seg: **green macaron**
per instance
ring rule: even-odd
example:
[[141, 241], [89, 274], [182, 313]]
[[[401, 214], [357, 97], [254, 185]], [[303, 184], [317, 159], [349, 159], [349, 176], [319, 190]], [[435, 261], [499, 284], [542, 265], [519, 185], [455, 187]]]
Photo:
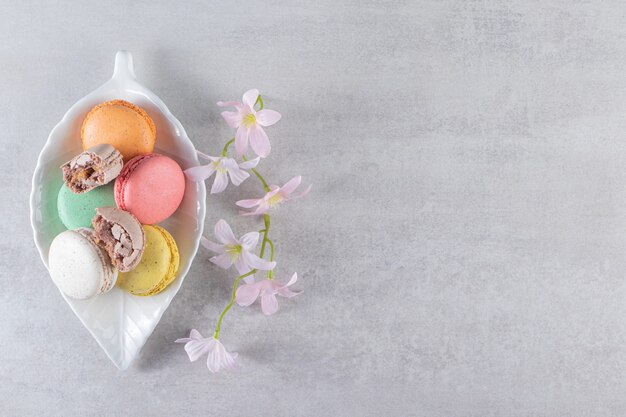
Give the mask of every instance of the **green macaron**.
[[82, 227], [86, 227], [90, 228], [92, 219], [96, 214], [95, 209], [99, 207], [111, 206], [115, 206], [114, 187], [112, 182], [106, 185], [98, 187], [86, 193], [78, 194], [73, 193], [66, 185], [62, 186], [59, 192], [57, 200], [58, 215], [62, 223], [70, 230]]

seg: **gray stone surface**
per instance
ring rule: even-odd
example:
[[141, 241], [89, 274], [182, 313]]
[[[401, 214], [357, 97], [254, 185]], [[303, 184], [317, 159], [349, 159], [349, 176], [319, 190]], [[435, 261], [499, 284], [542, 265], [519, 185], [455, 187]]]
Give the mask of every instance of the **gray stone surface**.
[[[0, 127], [2, 194], [0, 324], [0, 416], [210, 415], [301, 416], [626, 416], [626, 146], [626, 8], [621, 1], [396, 1], [309, 2], [188, 2], [66, 1], [0, 2]], [[229, 348], [240, 352], [243, 369], [238, 374], [210, 375], [202, 363], [191, 363], [175, 340], [194, 327], [206, 332], [229, 295], [229, 277], [208, 262], [209, 253], [201, 252], [181, 290], [133, 366], [124, 372], [117, 371], [57, 293], [32, 243], [27, 200], [37, 155], [49, 132], [70, 105], [109, 77], [116, 49], [132, 50], [139, 78], [163, 98], [199, 148], [215, 154], [229, 133], [214, 102], [233, 98], [256, 86], [266, 95], [266, 104], [283, 113], [283, 121], [269, 130], [274, 152], [260, 168], [277, 183], [299, 173], [315, 187], [308, 198], [280, 209], [274, 223], [281, 276], [298, 270], [305, 295], [284, 303], [278, 315], [267, 319], [254, 308], [236, 308], [224, 323], [223, 338]], [[252, 181], [209, 201], [208, 228], [223, 216], [244, 232], [253, 222], [237, 220], [232, 202], [258, 189]]]

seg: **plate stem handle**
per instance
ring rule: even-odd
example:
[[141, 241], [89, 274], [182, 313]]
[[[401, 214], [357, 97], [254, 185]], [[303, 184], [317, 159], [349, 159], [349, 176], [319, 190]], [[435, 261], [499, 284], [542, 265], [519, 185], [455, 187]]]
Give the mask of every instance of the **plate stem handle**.
[[116, 53], [115, 60], [115, 64], [114, 68], [113, 79], [125, 79], [136, 80], [134, 69], [132, 54], [126, 50], [121, 50]]

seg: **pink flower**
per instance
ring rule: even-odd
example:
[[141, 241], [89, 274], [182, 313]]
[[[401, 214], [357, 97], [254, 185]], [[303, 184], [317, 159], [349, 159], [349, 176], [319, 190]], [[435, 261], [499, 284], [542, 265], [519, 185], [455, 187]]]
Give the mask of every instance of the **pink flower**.
[[266, 315], [271, 315], [277, 312], [279, 307], [276, 295], [283, 297], [290, 298], [302, 293], [302, 291], [294, 292], [286, 288], [297, 282], [297, 273], [294, 273], [290, 280], [287, 284], [283, 284], [274, 280], [267, 279], [254, 283], [242, 284], [237, 291], [236, 296], [236, 302], [241, 306], [250, 306], [260, 295], [261, 299], [261, 306], [262, 312]]
[[260, 157], [265, 158], [270, 154], [271, 146], [268, 138], [263, 128], [273, 125], [280, 120], [281, 114], [273, 110], [265, 109], [255, 111], [254, 106], [259, 96], [259, 92], [256, 88], [248, 91], [243, 95], [242, 102], [224, 102], [220, 101], [216, 104], [221, 107], [235, 107], [236, 111], [232, 112], [226, 111], [220, 113], [231, 128], [237, 129], [235, 140], [235, 147], [238, 154], [243, 155], [246, 153], [249, 143], [256, 154]]
[[191, 362], [195, 361], [208, 352], [207, 363], [207, 367], [212, 373], [216, 373], [222, 370], [235, 370], [239, 367], [235, 360], [238, 355], [236, 352], [231, 353], [227, 352], [223, 344], [217, 339], [213, 337], [209, 338], [204, 338], [197, 330], [192, 329], [188, 338], [181, 338], [176, 340], [175, 343], [185, 343], [184, 348]]
[[215, 173], [215, 178], [211, 190], [211, 194], [221, 193], [226, 188], [230, 179], [235, 186], [238, 186], [251, 175], [244, 170], [255, 168], [261, 158], [256, 158], [239, 164], [232, 158], [222, 157], [213, 157], [197, 151], [198, 155], [203, 158], [211, 161], [209, 164], [201, 166], [195, 166], [184, 171], [185, 175], [192, 181], [201, 181], [205, 180]]
[[259, 199], [252, 199], [240, 200], [236, 202], [236, 205], [245, 208], [249, 208], [258, 207], [252, 212], [241, 211], [240, 214], [245, 216], [254, 215], [259, 215], [267, 213], [269, 209], [277, 206], [282, 202], [296, 199], [305, 196], [311, 190], [311, 184], [303, 191], [296, 194], [292, 194], [301, 182], [301, 176], [296, 176], [287, 182], [284, 186], [280, 187], [273, 185], [270, 186], [270, 191], [263, 197]]
[[201, 242], [204, 247], [218, 254], [210, 259], [210, 261], [222, 268], [227, 269], [234, 264], [240, 276], [254, 269], [265, 270], [270, 270], [274, 268], [277, 263], [264, 260], [251, 252], [258, 245], [259, 236], [259, 232], [250, 232], [245, 234], [239, 239], [235, 238], [232, 230], [225, 220], [221, 219], [216, 224], [214, 229], [215, 237], [221, 243], [216, 243], [202, 237]]

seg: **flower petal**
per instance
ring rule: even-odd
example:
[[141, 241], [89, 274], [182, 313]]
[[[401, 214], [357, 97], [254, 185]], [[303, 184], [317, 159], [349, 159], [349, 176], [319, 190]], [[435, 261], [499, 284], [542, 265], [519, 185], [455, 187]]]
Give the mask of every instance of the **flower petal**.
[[235, 362], [236, 357], [237, 359], [238, 353], [235, 352], [231, 353], [225, 352], [222, 363], [222, 369], [229, 371], [234, 371], [238, 369], [239, 367], [236, 361]]
[[255, 284], [244, 284], [238, 288], [236, 295], [236, 302], [241, 306], [250, 306], [257, 298], [259, 296], [260, 290], [259, 286]]
[[225, 190], [228, 184], [228, 178], [227, 174], [223, 172], [217, 171], [216, 174], [210, 193], [213, 194], [219, 193]]
[[271, 146], [267, 135], [261, 126], [257, 125], [253, 125], [249, 130], [249, 138], [250, 144], [255, 153], [260, 157], [264, 158], [268, 156], [271, 150]]
[[286, 200], [292, 200], [300, 198], [306, 196], [310, 191], [312, 187], [312, 185], [309, 185], [305, 190], [299, 193], [297, 193], [293, 194], [286, 198]]
[[236, 168], [232, 168], [228, 169], [228, 174], [230, 178], [230, 179], [235, 186], [238, 186], [250, 176], [250, 174], [243, 170], [237, 167]]
[[301, 176], [297, 176], [291, 179], [281, 187], [281, 194], [286, 197], [290, 197], [288, 196], [300, 185], [301, 181]]
[[216, 104], [221, 107], [234, 107], [239, 108], [243, 107], [243, 104], [241, 102], [233, 101], [225, 101], [227, 102], [222, 101], [218, 101]]
[[223, 269], [228, 269], [233, 264], [233, 260], [229, 254], [224, 253], [213, 257], [209, 259], [210, 261]]
[[251, 232], [244, 234], [239, 240], [242, 247], [246, 250], [251, 250], [255, 248], [257, 246], [259, 238], [259, 232]]
[[227, 352], [225, 348], [219, 340], [213, 338], [212, 341], [207, 359], [207, 366], [210, 371], [214, 373], [218, 372], [223, 369], [226, 370], [234, 370], [238, 367], [235, 360], [238, 355], [236, 352], [231, 353]]
[[271, 315], [277, 312], [279, 308], [278, 302], [274, 294], [266, 294], [261, 296], [261, 307], [263, 314], [267, 315]]
[[298, 295], [302, 293], [304, 291], [295, 291], [297, 292], [292, 291], [287, 288], [284, 287], [277, 290], [277, 294], [281, 296], [281, 297], [290, 298], [291, 298]]
[[244, 278], [244, 282], [247, 284], [254, 284], [256, 282], [255, 277], [255, 273]]
[[211, 156], [208, 155], [203, 153], [203, 152], [196, 150], [196, 152], [200, 158], [202, 158], [206, 160], [213, 160]]
[[265, 270], [272, 270], [276, 266], [276, 262], [272, 261], [272, 262], [262, 259], [256, 255], [246, 250], [242, 250], [241, 256], [246, 264], [252, 268], [256, 269]]
[[194, 362], [209, 351], [211, 347], [211, 339], [202, 338], [200, 339], [195, 339], [190, 341], [185, 344], [184, 348], [188, 355], [190, 361]]
[[205, 338], [200, 334], [200, 332], [195, 329], [192, 329], [190, 332], [190, 338], [194, 340], [200, 340]]
[[251, 271], [252, 269], [248, 264], [243, 256], [240, 255], [234, 263], [234, 265], [239, 275], [243, 275]]
[[225, 350], [222, 345], [219, 341], [213, 338], [210, 349], [207, 359], [207, 366], [209, 370], [213, 373], [218, 373], [222, 366], [223, 357]]
[[209, 240], [206, 237], [202, 236], [201, 238], [201, 242], [202, 246], [208, 249], [213, 252], [220, 254], [225, 252], [225, 250], [224, 245], [218, 244]]
[[270, 208], [269, 204], [265, 200], [261, 199], [258, 206], [254, 211], [246, 212], [248, 211], [240, 211], [239, 214], [243, 216], [253, 216], [262, 215], [268, 212]]
[[224, 244], [235, 245], [239, 244], [230, 227], [226, 221], [221, 218], [215, 225], [214, 230], [215, 236], [217, 240]]
[[238, 128], [242, 123], [242, 116], [240, 112], [233, 112], [225, 111], [220, 114], [231, 128]]
[[246, 153], [248, 146], [248, 129], [243, 125], [238, 127], [235, 138], [235, 148], [238, 155], [243, 155]]
[[280, 113], [276, 111], [268, 109], [263, 109], [258, 111], [255, 116], [257, 121], [260, 125], [265, 127], [270, 126], [278, 122], [282, 117]]
[[240, 200], [235, 203], [237, 206], [245, 208], [251, 208], [259, 205], [263, 200], [261, 199], [243, 199], [245, 200]]
[[212, 163], [210, 164], [201, 166], [197, 166], [189, 168], [184, 171], [185, 176], [192, 181], [196, 182], [205, 180], [211, 176], [215, 170]]
[[246, 161], [238, 165], [242, 169], [248, 170], [246, 169], [251, 169], [257, 166], [260, 160], [260, 157], [256, 157], [256, 158]]
[[256, 102], [258, 98], [259, 94], [259, 90], [257, 89], [251, 89], [244, 93], [242, 101], [244, 105], [245, 104], [246, 104], [252, 108]]
[[284, 287], [288, 287], [292, 285], [296, 282], [298, 278], [297, 273], [294, 273], [288, 282], [288, 283], [283, 286]]
[[291, 286], [292, 285], [296, 282], [298, 278], [297, 273], [294, 273], [289, 281], [285, 284], [277, 287], [274, 292], [275, 293], [283, 297], [289, 298], [293, 297], [302, 293], [302, 291], [295, 292], [288, 289], [287, 287]]

